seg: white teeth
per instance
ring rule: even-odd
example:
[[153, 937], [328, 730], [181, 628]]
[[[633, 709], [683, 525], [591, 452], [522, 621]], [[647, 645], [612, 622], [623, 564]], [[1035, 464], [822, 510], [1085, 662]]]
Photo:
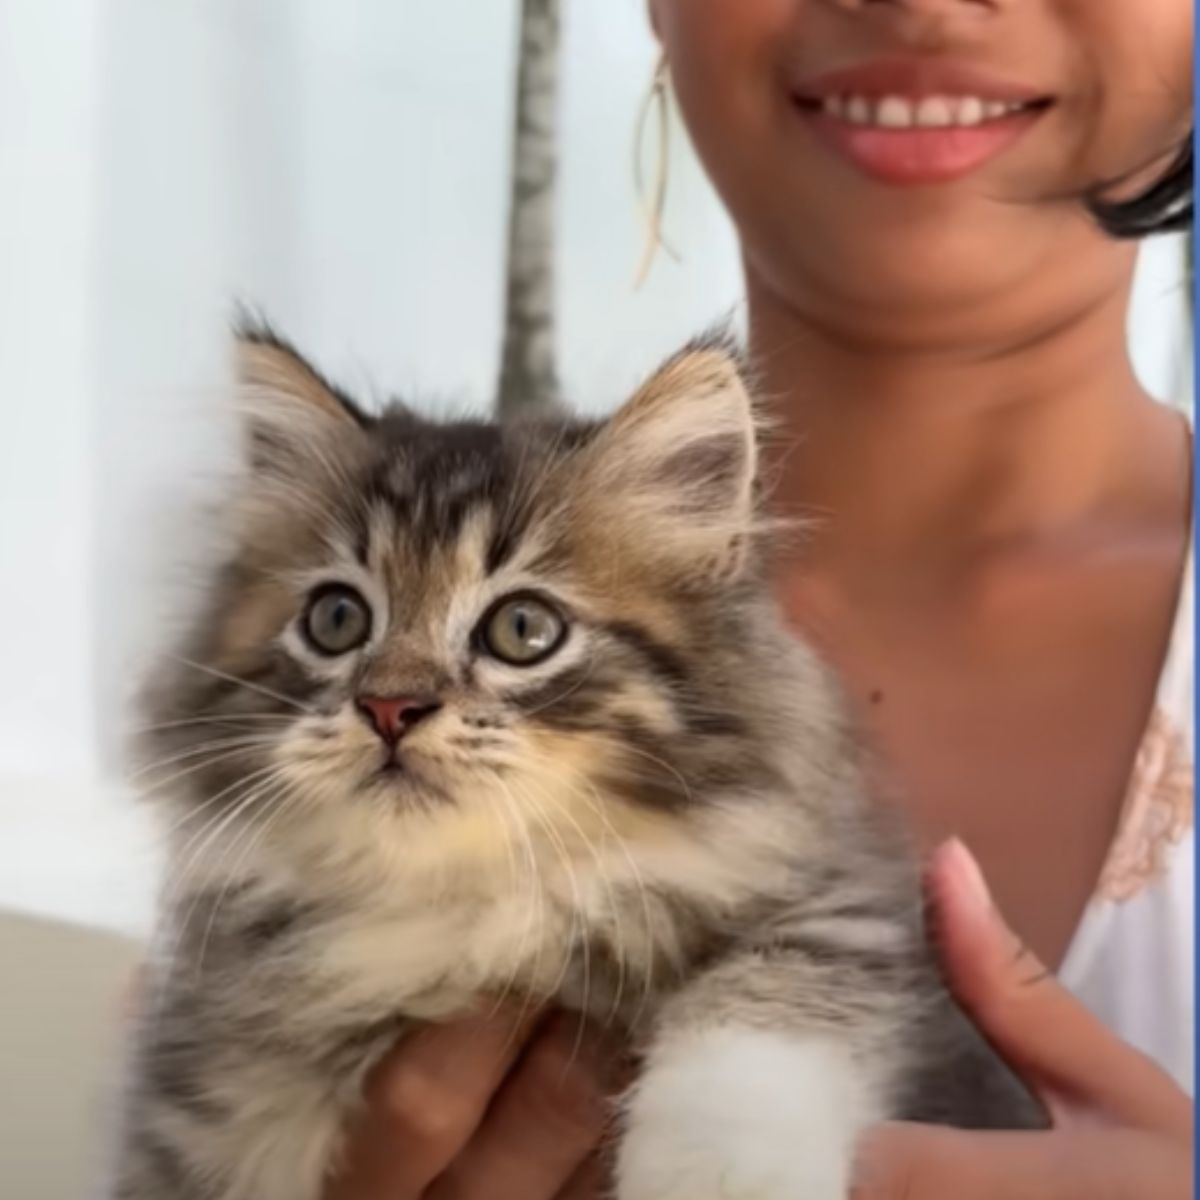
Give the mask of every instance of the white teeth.
[[974, 126], [982, 123], [985, 118], [985, 108], [983, 102], [975, 97], [963, 97], [958, 104], [957, 119], [955, 123], [961, 126]]
[[943, 97], [933, 96], [921, 100], [916, 109], [916, 123], [919, 127], [928, 128], [938, 128], [952, 126], [954, 122], [954, 114], [951, 101]]
[[845, 112], [846, 118], [850, 123], [858, 125], [867, 125], [873, 123], [872, 104], [862, 96], [853, 96], [848, 99]]
[[914, 119], [913, 106], [907, 99], [891, 96], [883, 98], [878, 104], [875, 115], [875, 123], [884, 128], [910, 128], [913, 124]]
[[893, 95], [873, 99], [862, 95], [824, 97], [821, 103], [822, 111], [830, 117], [858, 126], [872, 126], [892, 130], [915, 128], [928, 129], [976, 126], [984, 122], [1001, 119], [1026, 107], [1024, 103], [998, 100], [986, 100], [973, 96], [952, 97], [933, 95], [916, 100]]

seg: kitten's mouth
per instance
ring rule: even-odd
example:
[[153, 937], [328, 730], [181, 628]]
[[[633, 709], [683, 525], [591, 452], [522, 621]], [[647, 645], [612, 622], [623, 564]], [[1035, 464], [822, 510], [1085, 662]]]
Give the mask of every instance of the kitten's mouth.
[[383, 761], [374, 773], [374, 778], [387, 779], [394, 779], [410, 774], [407, 765], [400, 757], [395, 749], [384, 751]]
[[411, 756], [402, 756], [397, 750], [385, 752], [378, 766], [371, 771], [367, 778], [367, 783], [392, 788], [401, 785], [410, 786], [428, 786], [429, 782], [413, 765]]
[[388, 754], [362, 778], [359, 788], [379, 801], [392, 804], [399, 810], [407, 811], [415, 807], [427, 811], [439, 806], [453, 803], [453, 796], [442, 783], [414, 765], [411, 755], [403, 757], [396, 754]]

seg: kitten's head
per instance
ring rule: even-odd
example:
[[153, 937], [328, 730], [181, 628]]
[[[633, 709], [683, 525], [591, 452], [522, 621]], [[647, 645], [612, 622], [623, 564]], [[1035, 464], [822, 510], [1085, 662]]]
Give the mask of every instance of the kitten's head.
[[670, 360], [611, 419], [588, 423], [564, 419], [512, 424], [430, 422], [399, 408], [370, 416], [329, 384], [288, 345], [263, 329], [248, 329], [237, 342], [245, 461], [235, 505], [237, 548], [217, 578], [205, 614], [150, 691], [150, 755], [189, 836], [221, 819], [242, 831], [244, 845], [369, 859], [391, 871], [484, 868], [534, 844], [554, 855], [593, 855], [599, 842], [662, 850], [719, 797], [760, 784], [769, 756], [763, 718], [780, 644], [769, 635], [757, 537], [755, 417], [732, 354], [717, 341], [696, 344]]

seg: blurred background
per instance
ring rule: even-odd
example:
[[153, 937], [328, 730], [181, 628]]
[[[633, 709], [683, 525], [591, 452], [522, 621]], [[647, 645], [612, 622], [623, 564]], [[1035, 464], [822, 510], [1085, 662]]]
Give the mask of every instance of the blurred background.
[[[75, 925], [137, 937], [147, 928], [155, 871], [153, 846], [118, 781], [120, 714], [130, 683], [170, 604], [173, 564], [189, 551], [188, 507], [228, 456], [220, 415], [232, 300], [251, 300], [341, 382], [374, 393], [400, 392], [419, 406], [488, 409], [496, 399], [503, 347], [519, 81], [534, 82], [533, 117], [557, 111], [553, 241], [532, 246], [535, 272], [551, 263], [556, 282], [556, 352], [562, 391], [573, 403], [595, 411], [616, 404], [655, 359], [740, 303], [739, 267], [731, 234], [675, 123], [665, 225], [680, 262], [661, 256], [644, 288], [632, 287], [644, 233], [633, 183], [634, 128], [656, 58], [641, 0], [564, 0], [557, 40], [546, 25], [546, 0], [0, 0], [0, 566], [0, 909], [66, 924], [34, 924], [0, 942], [7, 963], [27, 960], [56, 928], [77, 961], [99, 943], [72, 941]], [[1192, 396], [1191, 327], [1182, 243], [1170, 238], [1145, 246], [1130, 334], [1138, 370], [1156, 395], [1182, 405]], [[44, 1176], [21, 1200], [71, 1194]], [[0, 1162], [31, 1150], [10, 1128]]]

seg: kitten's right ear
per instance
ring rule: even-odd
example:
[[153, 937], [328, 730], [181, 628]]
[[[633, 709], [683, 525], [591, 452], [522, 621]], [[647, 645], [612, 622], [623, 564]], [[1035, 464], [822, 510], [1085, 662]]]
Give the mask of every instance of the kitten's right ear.
[[303, 473], [328, 460], [330, 446], [366, 429], [370, 419], [328, 382], [291, 344], [260, 320], [240, 316], [235, 326], [235, 375], [239, 416], [242, 424], [246, 459], [252, 472], [291, 475]]

